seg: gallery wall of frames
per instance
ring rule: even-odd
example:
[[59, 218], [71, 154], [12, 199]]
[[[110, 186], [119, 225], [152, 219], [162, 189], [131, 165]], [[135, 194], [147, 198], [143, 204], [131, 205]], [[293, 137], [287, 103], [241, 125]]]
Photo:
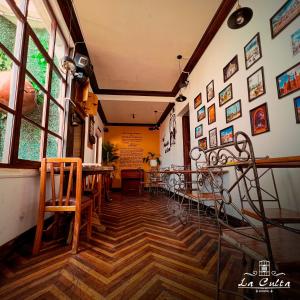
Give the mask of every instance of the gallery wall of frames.
[[[191, 147], [198, 146], [205, 148], [212, 148], [231, 141], [235, 132], [244, 131], [250, 136], [257, 156], [284, 156], [300, 154], [300, 126], [299, 122], [300, 104], [300, 4], [300, 0], [289, 0], [255, 1], [243, 0], [240, 5], [251, 7], [253, 11], [253, 19], [243, 28], [236, 30], [229, 29], [225, 21], [189, 77], [190, 83], [188, 87], [182, 91], [189, 101]], [[300, 210], [300, 204], [296, 203], [294, 195], [300, 192], [294, 176], [290, 176], [282, 171], [278, 178], [279, 184], [282, 188], [280, 192], [286, 194], [286, 205]], [[184, 108], [186, 103], [176, 103], [176, 110], [179, 115]], [[170, 153], [173, 157], [183, 155], [180, 153]], [[295, 173], [295, 170], [285, 172]]]

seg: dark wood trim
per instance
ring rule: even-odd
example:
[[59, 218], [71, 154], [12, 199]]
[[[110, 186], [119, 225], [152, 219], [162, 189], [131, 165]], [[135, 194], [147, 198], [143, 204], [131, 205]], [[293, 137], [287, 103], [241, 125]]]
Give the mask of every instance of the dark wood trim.
[[0, 102], [0, 108], [4, 109], [6, 112], [13, 114], [15, 114], [15, 111], [9, 107], [5, 105]]
[[165, 110], [162, 114], [159, 120], [158, 121], [158, 125], [159, 125], [164, 121], [171, 111], [175, 105], [175, 103], [169, 103]]
[[95, 93], [99, 94], [116, 95], [122, 95], [141, 96], [153, 96], [168, 97], [172, 97], [174, 96], [172, 92], [166, 91], [157, 91], [137, 90], [127, 90], [107, 89], [98, 89]]
[[104, 112], [102, 107], [101, 102], [102, 101], [98, 100], [98, 113], [104, 125], [106, 125], [108, 123]]

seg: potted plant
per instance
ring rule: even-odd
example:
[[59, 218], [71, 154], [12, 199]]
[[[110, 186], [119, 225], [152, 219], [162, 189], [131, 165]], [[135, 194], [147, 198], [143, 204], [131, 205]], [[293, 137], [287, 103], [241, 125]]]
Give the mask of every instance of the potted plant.
[[118, 149], [117, 149], [116, 145], [113, 144], [108, 141], [104, 141], [102, 144], [102, 163], [105, 165], [112, 165], [112, 163], [116, 161], [119, 157], [117, 154]]
[[159, 157], [157, 157], [155, 153], [150, 152], [149, 151], [147, 156], [143, 158], [143, 162], [146, 163], [150, 163], [148, 164], [152, 167], [157, 167], [158, 164], [159, 166], [161, 162], [160, 161]]

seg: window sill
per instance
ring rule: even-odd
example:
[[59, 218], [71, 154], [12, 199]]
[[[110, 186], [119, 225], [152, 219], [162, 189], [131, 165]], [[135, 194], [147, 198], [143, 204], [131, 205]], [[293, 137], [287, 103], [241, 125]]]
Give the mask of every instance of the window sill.
[[36, 169], [22, 169], [4, 168], [0, 168], [0, 179], [17, 178], [34, 177], [39, 176], [39, 171]]

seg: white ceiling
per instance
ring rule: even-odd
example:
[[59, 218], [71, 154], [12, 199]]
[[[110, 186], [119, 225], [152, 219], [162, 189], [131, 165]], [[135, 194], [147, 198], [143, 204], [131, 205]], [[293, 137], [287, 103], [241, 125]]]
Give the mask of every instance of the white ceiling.
[[[76, 13], [92, 62], [99, 87], [106, 89], [163, 91], [171, 91], [179, 76], [177, 55], [182, 54], [185, 58], [189, 59], [209, 24], [222, 0], [85, 0], [73, 0]], [[188, 61], [184, 59], [183, 66]]]
[[[114, 100], [102, 100], [101, 105], [107, 119], [111, 123], [131, 123], [136, 124], [140, 123], [149, 124], [155, 124], [159, 119], [161, 115], [169, 104], [168, 102], [162, 102], [154, 101], [156, 102], [142, 101]], [[156, 109], [157, 114], [153, 113]], [[133, 113], [136, 117], [132, 118]]]

